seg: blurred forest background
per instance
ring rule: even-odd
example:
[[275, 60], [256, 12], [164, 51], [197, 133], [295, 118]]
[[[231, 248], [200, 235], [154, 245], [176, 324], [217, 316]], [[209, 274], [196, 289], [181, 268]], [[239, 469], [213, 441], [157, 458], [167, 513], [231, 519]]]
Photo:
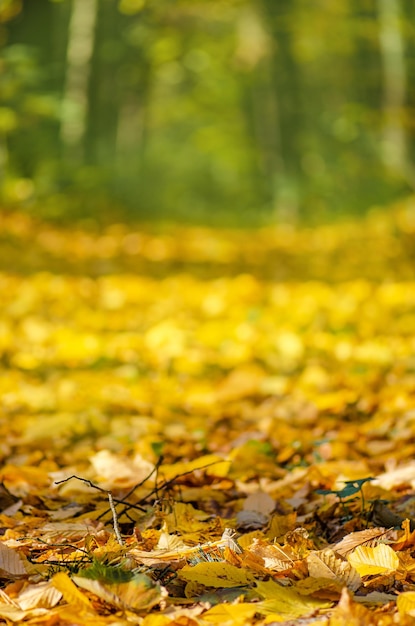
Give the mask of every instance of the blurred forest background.
[[141, 220], [183, 220], [197, 223], [247, 225], [274, 221], [318, 221], [351, 213], [356, 215], [414, 192], [415, 182], [413, 159], [415, 152], [415, 2], [407, 0], [152, 0], [0, 0], [0, 191], [3, 205], [18, 205], [47, 218], [125, 218]]

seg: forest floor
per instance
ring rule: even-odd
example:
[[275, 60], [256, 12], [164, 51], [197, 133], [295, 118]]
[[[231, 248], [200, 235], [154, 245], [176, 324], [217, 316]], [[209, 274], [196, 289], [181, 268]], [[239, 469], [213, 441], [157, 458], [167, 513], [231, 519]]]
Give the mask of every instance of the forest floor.
[[0, 483], [0, 624], [185, 626], [262, 624], [386, 625], [415, 623], [415, 201], [410, 200], [386, 212], [373, 212], [363, 220], [299, 230], [281, 226], [249, 232], [177, 227], [163, 233], [116, 224], [99, 233], [75, 228], [62, 230], [19, 213], [2, 213], [0, 237], [1, 318], [0, 449], [2, 461]]

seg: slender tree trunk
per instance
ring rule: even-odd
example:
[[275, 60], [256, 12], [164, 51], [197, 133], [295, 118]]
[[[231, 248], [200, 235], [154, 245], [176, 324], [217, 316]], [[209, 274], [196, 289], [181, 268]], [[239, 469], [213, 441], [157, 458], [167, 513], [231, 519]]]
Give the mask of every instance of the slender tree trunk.
[[274, 83], [274, 73], [272, 65], [272, 41], [266, 30], [264, 17], [260, 6], [254, 7], [249, 6], [239, 12], [237, 26], [238, 43], [236, 55], [239, 64], [245, 68], [245, 73], [241, 73], [241, 83], [243, 87], [241, 91], [242, 103], [246, 118], [247, 130], [247, 135], [252, 142], [254, 156], [252, 166], [255, 170], [256, 190], [257, 201], [259, 205], [265, 205], [271, 210], [277, 207], [278, 199], [276, 179], [283, 174], [284, 168], [282, 157], [277, 95]]
[[407, 151], [407, 141], [404, 122], [404, 112], [407, 88], [404, 42], [401, 25], [401, 12], [399, 0], [378, 0], [379, 30], [380, 49], [383, 67], [383, 130], [382, 153], [384, 164], [390, 169], [401, 173], [411, 185], [415, 187], [415, 179], [408, 162]]
[[275, 188], [274, 192], [277, 205], [277, 218], [292, 222], [296, 221], [300, 202], [300, 191], [303, 176], [301, 168], [301, 140], [303, 133], [304, 120], [300, 69], [294, 55], [292, 27], [295, 18], [296, 2], [292, 0], [263, 0], [264, 12], [268, 28], [275, 41], [275, 49], [271, 63], [275, 93], [272, 106], [278, 117], [276, 136], [281, 150], [278, 156], [279, 170], [275, 177]]
[[121, 39], [121, 18], [117, 4], [114, 0], [97, 0], [96, 32], [95, 45], [92, 57], [89, 87], [89, 105], [85, 146], [88, 163], [105, 167], [113, 167], [115, 160], [117, 137], [118, 120], [120, 113], [121, 88], [120, 81], [120, 70], [123, 66], [123, 43]]
[[83, 146], [86, 130], [88, 107], [88, 90], [91, 68], [91, 60], [94, 47], [95, 31], [97, 8], [97, 0], [73, 0], [69, 28], [69, 34], [67, 50], [66, 74], [63, 97], [64, 116], [61, 127], [61, 139], [64, 147], [64, 151], [70, 159], [84, 159]]

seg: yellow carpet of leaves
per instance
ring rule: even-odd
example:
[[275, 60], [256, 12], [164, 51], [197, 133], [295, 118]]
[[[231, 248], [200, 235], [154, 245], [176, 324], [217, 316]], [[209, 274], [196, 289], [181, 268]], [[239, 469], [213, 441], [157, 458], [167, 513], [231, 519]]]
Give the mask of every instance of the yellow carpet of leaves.
[[363, 220], [301, 230], [282, 226], [246, 232], [177, 227], [161, 230], [117, 224], [97, 232], [89, 226], [60, 228], [12, 211], [0, 216], [1, 357], [0, 418], [0, 624], [54, 625], [235, 626], [246, 624], [390, 625], [415, 623], [415, 199], [410, 199], [387, 212], [375, 211]]

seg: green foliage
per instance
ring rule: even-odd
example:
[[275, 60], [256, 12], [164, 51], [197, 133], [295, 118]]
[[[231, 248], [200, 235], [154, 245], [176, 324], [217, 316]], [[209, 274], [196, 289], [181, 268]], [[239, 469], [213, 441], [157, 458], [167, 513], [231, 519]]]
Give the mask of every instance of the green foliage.
[[112, 584], [117, 584], [131, 581], [134, 577], [134, 572], [125, 569], [120, 565], [113, 566], [106, 564], [101, 561], [94, 559], [92, 564], [86, 568], [81, 569], [77, 572], [79, 576], [93, 580], [97, 580], [103, 583]]
[[[253, 224], [279, 216], [284, 220], [313, 219], [348, 211], [360, 212], [375, 203], [386, 203], [410, 190], [413, 179], [410, 163], [413, 143], [407, 90], [414, 68], [410, 61], [412, 9], [406, 6], [390, 32], [403, 57], [389, 57], [388, 47], [382, 46], [384, 22], [373, 0], [364, 9], [351, 7], [346, 0], [328, 4], [263, 0], [183, 0], [179, 2], [135, 0], [73, 3], [69, 0], [9, 1], [0, 5], [3, 32], [0, 71], [0, 160], [3, 167], [0, 190], [4, 202], [22, 204], [49, 217], [94, 217], [104, 212], [111, 219], [120, 214], [147, 219], [181, 219], [197, 222]], [[387, 74], [403, 75], [400, 86]], [[399, 13], [400, 2], [391, 3]]]
[[359, 494], [361, 500], [361, 504], [362, 512], [364, 511], [365, 503], [364, 494], [362, 488], [364, 484], [373, 480], [373, 477], [365, 477], [367, 478], [345, 481], [344, 480], [345, 487], [339, 490], [321, 489], [316, 490], [316, 493], [322, 495], [327, 495], [332, 494], [336, 496], [342, 504], [344, 504], [344, 500], [349, 498], [354, 495]]

